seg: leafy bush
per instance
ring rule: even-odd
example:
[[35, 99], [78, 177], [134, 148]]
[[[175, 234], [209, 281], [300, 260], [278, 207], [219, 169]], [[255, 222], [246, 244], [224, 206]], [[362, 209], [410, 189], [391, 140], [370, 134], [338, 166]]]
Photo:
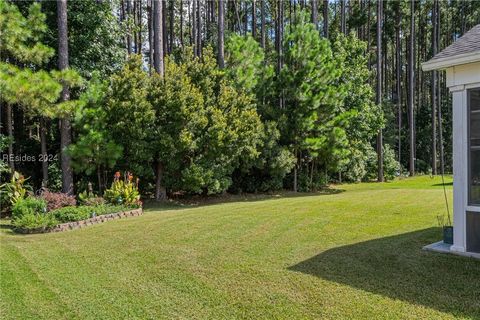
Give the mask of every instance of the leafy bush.
[[[96, 206], [105, 204], [105, 199], [102, 197], [97, 196], [91, 191], [86, 191], [79, 193], [78, 196], [79, 201], [82, 205], [89, 206]], [[89, 186], [91, 186], [90, 183]]]
[[[399, 175], [399, 168], [400, 166], [398, 162], [395, 158], [395, 154], [394, 150], [387, 143], [384, 147], [384, 175], [385, 181], [393, 180], [397, 176]], [[369, 180], [373, 180], [377, 178], [378, 165], [376, 152], [372, 149], [368, 151], [367, 158], [367, 163], [366, 167], [367, 169], [367, 173], [365, 179]]]
[[106, 201], [112, 204], [116, 204], [133, 205], [138, 206], [141, 204], [140, 199], [140, 194], [138, 190], [138, 177], [135, 183], [133, 181], [133, 176], [130, 172], [126, 172], [122, 180], [120, 172], [116, 172], [114, 178], [111, 188], [106, 190], [104, 196]]
[[55, 210], [51, 212], [57, 220], [63, 223], [77, 221], [86, 219], [90, 218], [93, 212], [92, 207], [82, 206], [77, 207], [73, 206], [68, 206]]
[[127, 206], [117, 205], [101, 205], [97, 206], [86, 206], [70, 207], [66, 207], [55, 210], [51, 212], [57, 220], [63, 223], [67, 222], [71, 222], [83, 220], [91, 218], [94, 215], [98, 216], [103, 215], [124, 211], [131, 210], [131, 207]]
[[27, 214], [22, 216], [21, 218], [17, 219], [12, 223], [16, 228], [29, 230], [38, 229], [48, 229], [55, 226], [59, 223], [51, 213], [41, 213], [39, 214]]
[[51, 192], [47, 190], [48, 191], [44, 191], [41, 195], [41, 198], [45, 200], [47, 204], [47, 210], [50, 211], [69, 206], [75, 206], [76, 202], [75, 197], [64, 193], [59, 193]]
[[37, 198], [33, 197], [26, 197], [28, 198], [18, 200], [12, 208], [12, 221], [22, 217], [24, 215], [31, 214], [44, 213], [47, 211], [46, 206], [46, 202], [42, 199]]
[[58, 223], [54, 216], [50, 213], [47, 213], [46, 206], [46, 202], [42, 199], [31, 197], [27, 197], [29, 198], [21, 199], [16, 202], [12, 209], [12, 223], [16, 228], [27, 229], [49, 228], [54, 226]]
[[24, 199], [28, 192], [32, 189], [25, 184], [26, 179], [20, 173], [15, 171], [12, 175], [10, 181], [0, 185], [0, 199], [1, 197], [0, 205], [3, 212], [9, 211], [19, 200]]

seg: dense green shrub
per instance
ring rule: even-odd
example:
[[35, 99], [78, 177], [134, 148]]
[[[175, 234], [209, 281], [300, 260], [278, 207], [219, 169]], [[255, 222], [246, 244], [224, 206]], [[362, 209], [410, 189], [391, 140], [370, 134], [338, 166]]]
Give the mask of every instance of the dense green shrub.
[[58, 209], [51, 212], [57, 220], [63, 223], [67, 222], [71, 222], [83, 220], [88, 219], [94, 216], [97, 216], [131, 210], [133, 207], [118, 205], [100, 205], [98, 206], [80, 206], [76, 207], [72, 206]]
[[47, 212], [46, 206], [46, 202], [42, 199], [31, 197], [27, 197], [29, 198], [22, 199], [16, 202], [12, 209], [12, 223], [16, 228], [25, 229], [32, 230], [30, 229], [49, 228], [54, 226], [58, 223], [53, 214]]
[[87, 219], [91, 217], [93, 212], [92, 207], [82, 206], [77, 207], [75, 206], [64, 207], [53, 211], [51, 213], [57, 220], [63, 223], [76, 221], [83, 220]]
[[[393, 180], [397, 176], [399, 175], [399, 164], [395, 157], [395, 154], [393, 150], [389, 145], [385, 145], [384, 150], [384, 175], [385, 181]], [[373, 148], [368, 151], [366, 169], [367, 173], [364, 178], [364, 180], [373, 180], [377, 178], [378, 165], [377, 154]]]
[[29, 214], [46, 213], [47, 209], [45, 200], [33, 197], [26, 197], [28, 198], [18, 200], [12, 207], [12, 220], [15, 220], [25, 215]]

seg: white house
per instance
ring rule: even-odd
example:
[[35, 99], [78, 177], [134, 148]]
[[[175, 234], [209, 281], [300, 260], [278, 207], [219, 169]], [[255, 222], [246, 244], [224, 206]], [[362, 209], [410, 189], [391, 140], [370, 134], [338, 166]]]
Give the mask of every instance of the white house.
[[447, 85], [453, 97], [453, 136], [454, 212], [453, 224], [454, 228], [453, 245], [449, 246], [439, 243], [429, 246], [433, 250], [437, 249], [470, 256], [480, 257], [480, 23], [451, 45], [436, 55], [430, 60], [422, 64], [423, 71], [440, 70], [446, 70], [447, 80]]

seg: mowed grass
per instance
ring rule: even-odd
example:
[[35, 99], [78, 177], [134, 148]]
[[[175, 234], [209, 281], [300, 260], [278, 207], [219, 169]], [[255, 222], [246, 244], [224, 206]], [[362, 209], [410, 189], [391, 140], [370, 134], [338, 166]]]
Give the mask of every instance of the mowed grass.
[[[462, 318], [480, 319], [480, 261], [461, 257], [424, 252], [422, 246], [440, 240], [441, 234], [436, 217], [444, 212], [444, 197], [439, 178], [419, 177], [383, 184], [372, 183], [335, 186], [332, 192], [294, 195], [287, 193], [274, 196], [230, 197], [229, 202], [195, 206], [149, 207], [143, 216], [109, 222], [70, 232], [35, 235], [15, 235], [4, 225], [2, 229], [0, 258], [1, 270], [0, 317], [4, 319], [320, 319], [439, 319]], [[452, 189], [448, 185], [448, 196], [451, 201]]]

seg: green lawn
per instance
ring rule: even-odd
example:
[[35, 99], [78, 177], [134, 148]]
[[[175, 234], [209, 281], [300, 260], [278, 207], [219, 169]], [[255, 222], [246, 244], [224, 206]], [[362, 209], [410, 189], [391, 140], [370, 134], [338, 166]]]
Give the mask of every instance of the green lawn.
[[[259, 197], [231, 197], [227, 203], [212, 203], [201, 206], [169, 206], [161, 208], [149, 208], [142, 217], [113, 221], [79, 230], [62, 233], [35, 235], [14, 235], [4, 223], [2, 227], [0, 260], [1, 270], [0, 314], [2, 319], [151, 319], [168, 318], [197, 319], [304, 319], [421, 319], [480, 318], [480, 261], [461, 257], [423, 252], [422, 246], [441, 239], [436, 217], [444, 211], [443, 191], [439, 179], [420, 177], [386, 184], [362, 184], [337, 186], [338, 192], [296, 195], [287, 194]], [[451, 185], [447, 189], [451, 200]]]

